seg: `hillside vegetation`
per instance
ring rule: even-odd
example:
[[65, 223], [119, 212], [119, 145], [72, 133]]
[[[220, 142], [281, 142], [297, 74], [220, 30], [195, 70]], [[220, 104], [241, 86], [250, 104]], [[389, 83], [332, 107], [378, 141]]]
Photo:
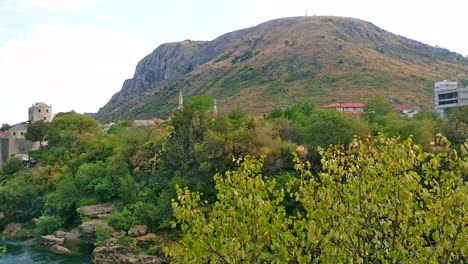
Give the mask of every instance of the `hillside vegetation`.
[[433, 82], [444, 79], [468, 80], [468, 58], [441, 48], [437, 48], [393, 34], [365, 21], [351, 18], [314, 16], [285, 18], [269, 21], [254, 27], [228, 33], [210, 41], [186, 41], [163, 44], [138, 63], [134, 77], [125, 81], [123, 88], [95, 115], [100, 121], [136, 118], [167, 117], [176, 108], [178, 91], [182, 90], [185, 96], [208, 95], [218, 100], [218, 110], [224, 114], [236, 108], [258, 114], [267, 113], [275, 106], [285, 107], [304, 99], [320, 105], [332, 102], [365, 102], [377, 95], [424, 107], [432, 108]]
[[[412, 119], [399, 116], [384, 98], [374, 98], [365, 106], [366, 112], [362, 118], [337, 111], [320, 109], [307, 102], [301, 102], [283, 110], [276, 107], [265, 119], [258, 120], [237, 109], [226, 115], [211, 114], [213, 98], [198, 96], [186, 101], [183, 111], [176, 111], [170, 121], [153, 126], [138, 127], [127, 121], [120, 121], [110, 127], [104, 127], [90, 117], [72, 112], [57, 114], [50, 123], [43, 123], [47, 145], [28, 154], [39, 163], [30, 168], [17, 158], [10, 158], [0, 169], [0, 230], [14, 223], [23, 229], [14, 236], [23, 238], [52, 234], [58, 230], [71, 230], [79, 226], [83, 235], [95, 239], [95, 263], [123, 263], [115, 260], [102, 261], [112, 256], [110, 249], [126, 250], [122, 254], [147, 254], [159, 259], [165, 259], [162, 249], [177, 263], [219, 262], [218, 255], [230, 257], [226, 263], [252, 262], [285, 263], [309, 263], [313, 260], [331, 260], [334, 253], [342, 259], [390, 262], [445, 259], [455, 261], [467, 258], [466, 236], [467, 169], [468, 107], [455, 109], [447, 120], [440, 120], [430, 112], [422, 112]], [[113, 209], [104, 214], [97, 209], [98, 221], [84, 209], [104, 205]], [[142, 225], [151, 233], [133, 238], [130, 231]], [[361, 245], [350, 247], [357, 239], [363, 241]], [[445, 132], [452, 145], [439, 134]], [[368, 218], [368, 228], [362, 228]], [[172, 229], [177, 221], [179, 229]], [[263, 246], [271, 249], [262, 251]]]

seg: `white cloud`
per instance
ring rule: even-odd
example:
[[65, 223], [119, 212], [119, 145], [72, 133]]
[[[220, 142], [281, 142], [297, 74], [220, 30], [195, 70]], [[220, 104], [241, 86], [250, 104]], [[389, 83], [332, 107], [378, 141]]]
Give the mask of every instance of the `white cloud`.
[[16, 0], [17, 5], [21, 7], [32, 8], [38, 8], [52, 10], [56, 11], [63, 10], [78, 10], [93, 7], [99, 0]]
[[6, 2], [0, 3], [0, 11], [15, 12], [17, 12], [21, 10], [14, 4], [10, 2], [4, 1]]
[[27, 119], [27, 108], [32, 102], [41, 101], [53, 104], [54, 112], [74, 110], [80, 112], [89, 112], [96, 111], [107, 102], [114, 93], [119, 91], [125, 78], [132, 77], [137, 62], [152, 50], [153, 46], [130, 33], [121, 33], [111, 30], [86, 26], [74, 27], [51, 25], [42, 25], [37, 27], [32, 37], [27, 40], [10, 40], [0, 47], [0, 98], [9, 98], [0, 104], [0, 122], [8, 122], [13, 123]]

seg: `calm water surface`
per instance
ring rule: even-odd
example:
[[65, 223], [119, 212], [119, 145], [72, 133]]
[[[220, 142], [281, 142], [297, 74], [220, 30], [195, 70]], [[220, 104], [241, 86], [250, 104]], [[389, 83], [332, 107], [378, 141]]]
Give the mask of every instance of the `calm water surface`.
[[22, 242], [7, 240], [0, 240], [0, 245], [7, 245], [7, 252], [0, 257], [0, 264], [30, 264], [34, 263], [45, 264], [87, 264], [92, 263], [91, 258], [92, 247], [90, 244], [80, 243], [70, 244], [64, 245], [75, 253], [74, 254], [68, 255], [58, 255], [49, 250], [48, 248], [42, 245], [35, 240], [30, 240]]

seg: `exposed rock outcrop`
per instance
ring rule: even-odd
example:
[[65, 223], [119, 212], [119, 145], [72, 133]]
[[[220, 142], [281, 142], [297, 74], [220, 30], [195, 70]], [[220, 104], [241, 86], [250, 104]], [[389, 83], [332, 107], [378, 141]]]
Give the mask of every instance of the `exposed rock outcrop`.
[[57, 254], [68, 254], [72, 252], [68, 249], [62, 246], [58, 245], [53, 245], [52, 247], [51, 245], [51, 250]]
[[153, 233], [150, 233], [143, 236], [136, 237], [135, 240], [135, 245], [138, 247], [148, 247], [148, 246], [156, 244], [158, 242], [160, 242], [158, 236]]
[[82, 223], [80, 227], [81, 230], [84, 235], [91, 235], [95, 233], [97, 227], [99, 226], [105, 228], [110, 228], [107, 222], [103, 220], [97, 219], [92, 219], [94, 220], [87, 221]]
[[59, 238], [53, 235], [44, 235], [46, 236], [41, 236], [41, 242], [46, 245], [50, 246], [57, 245], [63, 245], [65, 241], [65, 239], [63, 238]]
[[148, 229], [146, 225], [136, 225], [129, 229], [128, 234], [128, 235], [132, 237], [136, 237], [141, 236], [147, 234]]
[[81, 239], [81, 232], [76, 228], [74, 228], [69, 231], [65, 231], [59, 230], [55, 232], [54, 233], [55, 236], [59, 238], [64, 238], [66, 242], [67, 241], [77, 241]]
[[157, 256], [153, 256], [142, 254], [134, 254], [128, 247], [121, 245], [105, 245], [107, 246], [98, 247], [94, 249], [93, 254], [93, 262], [96, 264], [113, 264], [117, 263], [122, 264], [155, 264], [170, 263], [169, 259], [163, 257]]
[[4, 234], [9, 237], [15, 237], [21, 230], [21, 226], [17, 223], [9, 223], [5, 228], [3, 232], [3, 234]]
[[79, 213], [86, 217], [95, 218], [102, 218], [103, 216], [110, 215], [115, 209], [114, 205], [110, 203], [105, 203], [107, 204], [99, 204], [82, 207], [78, 209]]

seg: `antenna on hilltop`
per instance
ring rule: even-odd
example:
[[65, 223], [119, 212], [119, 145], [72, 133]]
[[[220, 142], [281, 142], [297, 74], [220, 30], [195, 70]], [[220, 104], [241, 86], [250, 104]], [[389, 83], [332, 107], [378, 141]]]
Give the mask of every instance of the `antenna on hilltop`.
[[307, 8], [305, 11], [305, 16], [307, 17], [308, 16], [307, 12]]

